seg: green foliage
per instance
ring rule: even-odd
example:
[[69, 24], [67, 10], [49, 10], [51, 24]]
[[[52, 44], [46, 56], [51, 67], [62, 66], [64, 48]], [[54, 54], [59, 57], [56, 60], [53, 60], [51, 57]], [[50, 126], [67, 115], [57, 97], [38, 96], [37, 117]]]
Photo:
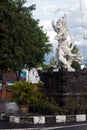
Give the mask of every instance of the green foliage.
[[65, 115], [69, 114], [71, 115], [72, 114], [84, 114], [82, 113], [86, 114], [87, 112], [87, 103], [71, 103], [73, 102], [69, 103], [69, 104], [62, 107], [59, 107], [59, 113], [62, 114], [67, 114]]
[[[79, 62], [74, 60], [73, 59], [71, 67], [72, 66], [75, 70], [79, 69], [78, 70], [82, 69], [79, 67], [81, 66]], [[78, 53], [78, 49], [76, 45], [75, 45], [72, 50], [71, 52], [74, 54]]]
[[20, 105], [24, 105], [28, 104], [32, 109], [31, 111], [35, 112], [48, 114], [52, 114], [58, 111], [58, 105], [54, 99], [54, 98], [46, 96], [47, 95], [43, 92], [41, 90], [43, 86], [43, 83], [41, 82], [37, 84], [31, 84], [33, 83], [18, 81], [20, 82], [15, 82], [14, 85], [13, 84], [10, 88], [12, 93], [12, 100], [16, 102]]
[[4, 64], [5, 65], [10, 69], [16, 71], [21, 71], [22, 67], [23, 69], [25, 65], [29, 67], [34, 67], [43, 62], [44, 60], [45, 54], [50, 52], [52, 46], [47, 42], [49, 42], [47, 34], [43, 31], [43, 28], [39, 26], [39, 20], [35, 20], [32, 15], [32, 10], [36, 9], [35, 8], [35, 5], [30, 5], [32, 6], [26, 7], [24, 6], [25, 0], [2, 0], [0, 2], [0, 50], [1, 48], [0, 55], [0, 65]]
[[45, 95], [44, 95], [40, 98], [42, 99], [38, 99], [40, 100], [36, 103], [38, 104], [34, 104], [30, 107], [32, 107], [33, 112], [36, 112], [44, 114], [58, 114], [59, 107], [57, 103], [56, 102], [53, 97], [49, 97]]
[[76, 70], [80, 70], [81, 68], [81, 67], [80, 63], [74, 60], [73, 59], [72, 64], [71, 66]]
[[48, 71], [50, 67], [50, 65], [48, 64], [42, 64], [41, 67], [42, 67], [44, 71]]
[[49, 62], [50, 66], [54, 67], [55, 65], [55, 60], [54, 55], [50, 60], [50, 64]]
[[19, 104], [25, 104], [23, 105], [27, 104], [30, 104], [37, 103], [39, 99], [42, 95], [40, 91], [39, 90], [39, 85], [33, 84], [32, 83], [19, 81], [20, 82], [15, 82], [14, 85], [13, 84], [10, 88], [12, 93], [12, 100], [18, 103]]
[[78, 53], [78, 49], [76, 45], [75, 45], [71, 51], [74, 55], [75, 54]]
[[41, 81], [37, 84], [40, 89], [42, 89], [44, 85], [44, 82]]

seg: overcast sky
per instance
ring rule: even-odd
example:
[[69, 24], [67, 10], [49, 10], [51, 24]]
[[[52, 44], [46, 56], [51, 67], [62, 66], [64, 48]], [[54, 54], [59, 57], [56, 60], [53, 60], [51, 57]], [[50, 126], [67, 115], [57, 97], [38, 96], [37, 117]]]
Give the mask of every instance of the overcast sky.
[[[30, 5], [29, 6], [33, 4], [36, 4], [36, 9], [37, 10], [33, 11], [33, 15], [35, 19], [39, 19], [40, 21], [40, 25], [44, 27], [44, 29], [47, 33], [47, 34], [49, 37], [54, 49], [55, 50], [55, 49], [57, 46], [57, 42], [54, 37], [55, 37], [56, 33], [54, 31], [52, 27], [52, 24], [51, 24], [53, 20], [56, 21], [65, 14], [67, 15], [67, 21], [69, 29], [75, 43], [76, 43], [84, 57], [87, 59], [87, 55], [86, 53], [87, 49], [86, 45], [87, 43], [87, 39], [84, 40], [83, 37], [83, 35], [86, 39], [87, 37], [87, 0], [27, 0], [26, 6]], [[53, 56], [55, 52], [54, 50]]]

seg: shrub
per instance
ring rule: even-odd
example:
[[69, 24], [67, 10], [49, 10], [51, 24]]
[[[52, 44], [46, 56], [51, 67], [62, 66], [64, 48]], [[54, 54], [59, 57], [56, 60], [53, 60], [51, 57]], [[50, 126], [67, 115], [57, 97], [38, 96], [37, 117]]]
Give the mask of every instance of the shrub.
[[12, 92], [12, 100], [16, 102], [20, 105], [24, 105], [28, 104], [30, 107], [32, 112], [35, 112], [47, 114], [54, 114], [56, 112], [57, 114], [58, 109], [58, 105], [55, 101], [53, 97], [50, 97], [46, 96], [46, 94], [45, 93], [41, 91], [41, 89], [43, 85], [43, 83], [41, 82], [38, 84], [33, 84], [28, 82], [18, 81], [19, 82], [15, 82], [14, 85], [13, 85], [10, 87]]
[[16, 102], [18, 102], [16, 103], [23, 105], [21, 104], [25, 105], [23, 104], [29, 104], [38, 102], [39, 97], [41, 96], [41, 91], [40, 93], [39, 88], [37, 84], [33, 84], [28, 82], [23, 81], [25, 82], [21, 81], [17, 81], [19, 82], [15, 82], [14, 85], [11, 86], [10, 89], [11, 87], [12, 96], [12, 100]]

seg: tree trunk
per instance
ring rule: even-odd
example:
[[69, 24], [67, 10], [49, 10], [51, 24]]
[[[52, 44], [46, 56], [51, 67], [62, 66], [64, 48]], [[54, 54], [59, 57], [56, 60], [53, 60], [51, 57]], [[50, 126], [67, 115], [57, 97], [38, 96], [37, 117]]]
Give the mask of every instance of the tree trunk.
[[5, 80], [4, 82], [4, 78], [5, 70], [2, 70], [2, 101], [6, 101], [6, 84], [5, 86], [6, 82]]

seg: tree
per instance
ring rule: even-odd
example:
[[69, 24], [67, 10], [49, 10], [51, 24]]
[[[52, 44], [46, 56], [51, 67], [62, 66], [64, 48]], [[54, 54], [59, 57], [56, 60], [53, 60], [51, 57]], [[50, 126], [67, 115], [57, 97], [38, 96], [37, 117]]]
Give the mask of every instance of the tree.
[[0, 66], [5, 66], [10, 69], [15, 71], [16, 73], [17, 71], [20, 72], [22, 68], [23, 69], [25, 65], [29, 67], [34, 67], [41, 63], [43, 63], [46, 52], [48, 54], [50, 51], [52, 46], [48, 43], [49, 41], [47, 34], [44, 32], [42, 27], [39, 27], [39, 20], [35, 20], [32, 15], [32, 10], [36, 9], [35, 8], [35, 5], [30, 6], [28, 7], [24, 7], [25, 0], [4, 0], [0, 1], [0, 29], [1, 27], [0, 36], [0, 50], [1, 48], [0, 55]]
[[81, 66], [79, 62], [74, 60], [73, 59], [72, 64], [71, 66], [76, 70], [81, 70]]
[[[81, 65], [80, 65], [79, 61], [74, 60], [73, 59], [72, 64], [71, 66], [76, 70], [80, 70], [81, 69]], [[72, 50], [73, 55], [74, 54], [78, 53], [79, 50], [76, 45], [75, 45]]]
[[[14, 71], [18, 73], [19, 76], [17, 77], [19, 78], [21, 70], [25, 67], [25, 64], [28, 67], [34, 67], [40, 64], [41, 63], [43, 63], [45, 54], [50, 52], [51, 48], [51, 44], [47, 43], [49, 42], [49, 40], [46, 33], [44, 32], [42, 27], [39, 26], [39, 20], [36, 20], [33, 18], [32, 11], [33, 10], [35, 9], [35, 5], [30, 5], [32, 6], [26, 7], [24, 6], [25, 0], [0, 0], [0, 68], [2, 76], [2, 85], [4, 83], [3, 78], [3, 76], [6, 70], [9, 69]], [[2, 92], [3, 90], [2, 98], [5, 91], [3, 85], [2, 86]]]
[[50, 66], [53, 67], [55, 66], [56, 61], [54, 55], [50, 60]]

